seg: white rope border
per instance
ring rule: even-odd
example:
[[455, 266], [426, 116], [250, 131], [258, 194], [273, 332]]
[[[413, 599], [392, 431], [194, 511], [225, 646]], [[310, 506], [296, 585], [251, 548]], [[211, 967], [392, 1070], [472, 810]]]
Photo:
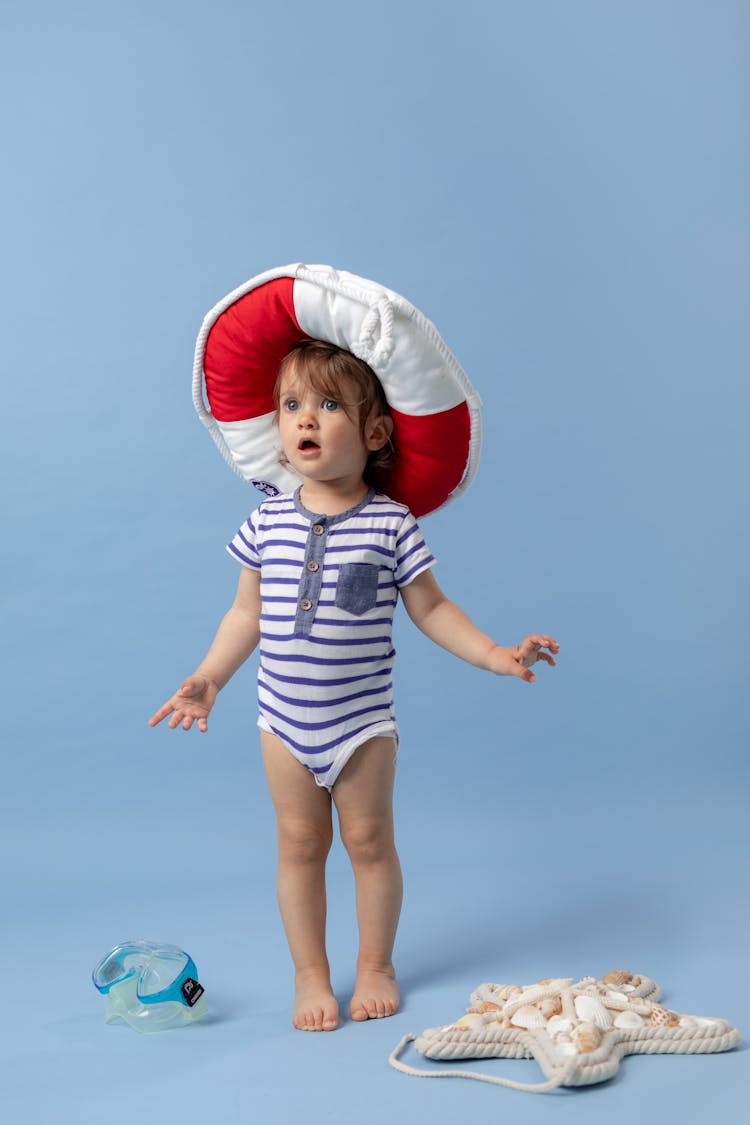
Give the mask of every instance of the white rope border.
[[420, 1038], [411, 1034], [404, 1036], [389, 1058], [389, 1063], [405, 1073], [420, 1077], [469, 1077], [529, 1092], [545, 1092], [562, 1085], [579, 1086], [605, 1081], [615, 1074], [622, 1058], [628, 1055], [657, 1054], [699, 1054], [720, 1053], [731, 1049], [741, 1042], [741, 1033], [723, 1020], [723, 1027], [699, 1030], [662, 1028], [659, 1037], [649, 1036], [647, 1029], [624, 1032], [616, 1037], [608, 1031], [600, 1047], [588, 1056], [575, 1055], [562, 1066], [552, 1055], [540, 1033], [505, 1030], [505, 1040], [467, 1042], [464, 1035], [463, 1042], [442, 1042], [438, 1049], [433, 1042], [426, 1056], [432, 1059], [535, 1058], [549, 1081], [538, 1085], [521, 1083], [464, 1070], [428, 1071], [418, 1070], [396, 1060], [406, 1043]]

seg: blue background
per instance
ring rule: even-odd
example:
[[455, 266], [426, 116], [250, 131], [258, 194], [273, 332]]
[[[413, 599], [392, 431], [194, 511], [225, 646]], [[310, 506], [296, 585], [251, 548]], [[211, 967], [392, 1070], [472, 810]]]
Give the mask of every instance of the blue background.
[[[347, 3], [37, 2], [3, 1], [1, 11], [3, 133], [4, 654], [2, 829], [2, 1100], [13, 1122], [200, 1121], [376, 1121], [512, 1113], [517, 1121], [624, 1121], [647, 1111], [693, 1122], [746, 1104], [747, 1054], [629, 1058], [608, 1085], [540, 1098], [465, 1082], [422, 1083], [394, 1072], [385, 1060], [402, 1034], [456, 1019], [475, 985], [629, 969], [657, 978], [678, 1011], [724, 1016], [747, 1031], [747, 491], [750, 11], [744, 2]], [[291, 1029], [292, 970], [275, 903], [274, 824], [256, 743], [252, 659], [224, 692], [207, 736], [148, 729], [145, 720], [200, 659], [233, 593], [238, 573], [222, 547], [260, 497], [231, 474], [192, 412], [190, 378], [194, 340], [204, 313], [229, 290], [270, 266], [296, 261], [332, 263], [401, 291], [434, 321], [484, 398], [485, 443], [478, 477], [465, 499], [423, 522], [444, 590], [502, 644], [544, 629], [563, 644], [558, 669], [541, 668], [537, 685], [492, 679], [434, 647], [402, 617], [397, 628], [400, 753], [396, 821], [407, 890], [396, 952], [404, 1005], [395, 1018], [308, 1036]], [[179, 943], [195, 956], [215, 1018], [204, 1026], [151, 1038], [103, 1023], [104, 1003], [89, 982], [91, 966], [113, 945], [135, 935]], [[330, 859], [330, 948], [335, 990], [345, 1004], [353, 986], [356, 949], [352, 877], [339, 844]], [[496, 1061], [491, 1072], [534, 1081], [534, 1063]]]

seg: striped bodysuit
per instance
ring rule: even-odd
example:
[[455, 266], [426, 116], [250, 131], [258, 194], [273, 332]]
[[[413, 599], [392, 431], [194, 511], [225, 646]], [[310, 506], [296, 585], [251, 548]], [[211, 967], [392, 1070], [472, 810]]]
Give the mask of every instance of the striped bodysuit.
[[258, 679], [260, 728], [277, 735], [293, 755], [312, 772], [317, 784], [330, 790], [344, 765], [359, 746], [372, 737], [386, 735], [398, 740], [392, 693], [392, 670], [395, 658], [392, 642], [392, 621], [399, 590], [435, 563], [414, 517], [405, 506], [371, 490], [356, 506], [336, 516], [315, 515], [302, 505], [298, 490], [263, 501], [239, 530], [227, 548], [242, 565], [261, 572], [260, 661]]

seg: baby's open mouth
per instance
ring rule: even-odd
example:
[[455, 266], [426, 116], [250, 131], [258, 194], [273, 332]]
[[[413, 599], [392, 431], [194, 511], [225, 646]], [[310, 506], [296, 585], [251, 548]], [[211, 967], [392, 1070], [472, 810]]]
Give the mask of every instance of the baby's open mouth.
[[299, 442], [298, 449], [303, 451], [307, 451], [319, 449], [319, 445], [314, 441], [310, 439], [304, 439]]

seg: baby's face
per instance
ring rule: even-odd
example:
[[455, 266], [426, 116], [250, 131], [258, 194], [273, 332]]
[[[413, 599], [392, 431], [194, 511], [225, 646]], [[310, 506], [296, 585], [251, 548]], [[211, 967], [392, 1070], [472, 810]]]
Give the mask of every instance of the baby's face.
[[[291, 373], [283, 378], [279, 391], [279, 426], [284, 454], [290, 464], [304, 477], [319, 481], [339, 480], [348, 477], [362, 477], [368, 455], [368, 450], [362, 437], [357, 419], [357, 408], [350, 393], [344, 409], [344, 397], [340, 400], [327, 397], [316, 391], [308, 384]], [[345, 385], [343, 389], [345, 396], [348, 389]]]

